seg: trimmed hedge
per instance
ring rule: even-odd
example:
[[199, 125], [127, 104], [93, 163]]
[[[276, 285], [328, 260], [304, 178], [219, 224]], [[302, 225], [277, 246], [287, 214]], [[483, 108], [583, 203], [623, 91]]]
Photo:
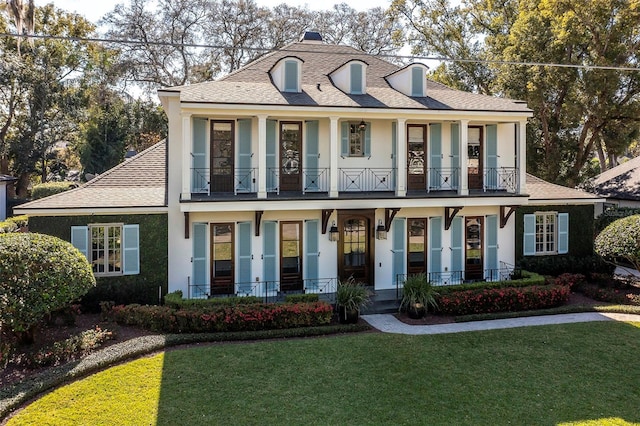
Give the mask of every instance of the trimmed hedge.
[[214, 308], [222, 306], [227, 306], [248, 305], [262, 303], [262, 299], [254, 296], [240, 297], [220, 297], [205, 299], [183, 299], [183, 292], [179, 290], [165, 296], [164, 301], [166, 306], [176, 309], [189, 309], [193, 308], [200, 309]]
[[522, 269], [535, 272], [542, 275], [550, 275], [557, 276], [564, 273], [579, 273], [583, 274], [602, 273], [612, 275], [615, 269], [615, 265], [604, 261], [601, 257], [593, 255], [587, 256], [580, 256], [559, 255], [555, 256], [537, 256], [527, 257], [520, 260], [519, 265]]
[[536, 285], [545, 285], [545, 278], [538, 274], [528, 271], [522, 270], [520, 274], [521, 278], [516, 278], [512, 280], [490, 282], [484, 281], [447, 286], [439, 286], [435, 287], [437, 293], [441, 296], [461, 291], [484, 289], [490, 289], [512, 287], [524, 287]]
[[589, 283], [583, 283], [576, 288], [586, 296], [595, 300], [611, 303], [640, 306], [640, 294], [638, 294], [612, 287], [603, 287], [597, 284]]
[[31, 195], [33, 200], [39, 199], [67, 191], [74, 188], [78, 187], [78, 183], [74, 182], [69, 182], [65, 181], [63, 182], [50, 182], [39, 184], [33, 186]]
[[325, 302], [316, 302], [312, 303], [251, 304], [247, 305], [192, 307], [185, 309], [177, 309], [166, 306], [121, 305], [113, 307], [109, 313], [110, 317], [120, 324], [131, 325], [154, 331], [173, 333], [198, 333], [232, 331], [249, 331], [316, 326], [329, 324], [333, 315], [333, 309], [331, 305]]
[[28, 227], [28, 216], [24, 215], [16, 216], [8, 218], [4, 221], [0, 221], [0, 234], [5, 233], [9, 233], [18, 232], [21, 228]]
[[497, 312], [508, 312], [541, 309], [560, 306], [568, 302], [570, 291], [569, 286], [553, 285], [545, 285], [541, 286], [518, 287], [496, 288], [488, 288], [472, 290], [460, 291], [437, 297], [438, 313], [452, 316]]
[[286, 295], [285, 298], [285, 303], [290, 303], [311, 302], [318, 302], [319, 300], [319, 295], [317, 294], [312, 293], [309, 293], [305, 294], [296, 294]]

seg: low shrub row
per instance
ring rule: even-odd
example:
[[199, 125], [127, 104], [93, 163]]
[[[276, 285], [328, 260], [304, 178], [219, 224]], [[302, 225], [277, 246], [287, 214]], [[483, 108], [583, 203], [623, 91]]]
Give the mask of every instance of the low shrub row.
[[286, 295], [285, 298], [285, 302], [288, 303], [312, 302], [316, 302], [319, 301], [319, 295], [317, 294], [311, 293], [308, 293], [304, 294], [296, 294]]
[[596, 272], [605, 273], [612, 275], [616, 266], [604, 261], [600, 256], [584, 256], [584, 257], [564, 255], [558, 255], [556, 256], [532, 256], [523, 258], [519, 261], [519, 265], [522, 269], [544, 275], [550, 275], [557, 276], [566, 273], [577, 273], [588, 274]]
[[543, 285], [545, 282], [545, 278], [541, 275], [523, 270], [514, 273], [511, 280], [490, 282], [484, 281], [447, 286], [439, 286], [435, 288], [441, 296], [462, 291], [484, 289], [494, 289], [512, 287], [526, 287], [536, 285]]
[[213, 307], [258, 304], [263, 302], [260, 298], [254, 296], [238, 297], [219, 297], [203, 299], [183, 299], [183, 292], [178, 290], [178, 291], [165, 295], [164, 299], [165, 305], [175, 309], [206, 308]]
[[595, 300], [611, 303], [619, 304], [640, 306], [640, 295], [620, 288], [602, 286], [595, 283], [583, 283], [576, 289], [586, 296]]
[[437, 312], [446, 315], [464, 315], [497, 312], [508, 312], [541, 309], [559, 306], [564, 304], [568, 301], [570, 290], [569, 286], [555, 285], [544, 285], [540, 286], [517, 287], [495, 288], [486, 288], [452, 292], [438, 297], [437, 303], [438, 307]]
[[109, 313], [110, 317], [120, 324], [137, 326], [150, 330], [168, 333], [195, 333], [233, 331], [248, 331], [316, 326], [330, 323], [333, 312], [332, 306], [325, 302], [308, 303], [256, 304], [247, 305], [225, 306], [192, 307], [188, 309], [177, 309], [166, 306], [130, 305], [122, 305], [113, 307]]

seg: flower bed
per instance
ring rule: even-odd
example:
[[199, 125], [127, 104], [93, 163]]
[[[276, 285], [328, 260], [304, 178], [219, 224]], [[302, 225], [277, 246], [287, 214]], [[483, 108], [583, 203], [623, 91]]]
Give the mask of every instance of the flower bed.
[[188, 309], [177, 309], [165, 306], [122, 305], [113, 307], [108, 315], [120, 324], [139, 326], [149, 330], [173, 333], [195, 333], [229, 331], [239, 331], [279, 329], [315, 326], [329, 324], [334, 311], [331, 305], [325, 302], [315, 302], [313, 303], [253, 304], [249, 305], [196, 307]]
[[438, 313], [446, 315], [463, 315], [498, 312], [508, 312], [541, 309], [559, 306], [565, 304], [568, 300], [570, 292], [569, 286], [559, 285], [544, 285], [539, 286], [478, 289], [455, 292], [440, 296], [437, 301]]

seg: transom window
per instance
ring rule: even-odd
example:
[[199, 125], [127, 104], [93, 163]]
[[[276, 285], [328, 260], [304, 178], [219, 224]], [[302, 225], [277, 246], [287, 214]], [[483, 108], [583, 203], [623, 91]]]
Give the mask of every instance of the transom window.
[[122, 274], [122, 224], [110, 224], [108, 225], [90, 225], [90, 256], [89, 260], [91, 263], [94, 274], [98, 275], [103, 274]]
[[557, 252], [556, 239], [557, 241], [557, 214], [554, 212], [535, 213], [535, 251], [539, 254], [551, 254]]

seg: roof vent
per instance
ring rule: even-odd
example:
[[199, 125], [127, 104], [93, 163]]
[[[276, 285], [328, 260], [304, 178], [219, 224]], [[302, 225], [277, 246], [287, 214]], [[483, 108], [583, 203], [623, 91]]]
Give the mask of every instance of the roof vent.
[[322, 41], [322, 37], [320, 33], [316, 31], [306, 31], [300, 41], [304, 43], [321, 43]]

